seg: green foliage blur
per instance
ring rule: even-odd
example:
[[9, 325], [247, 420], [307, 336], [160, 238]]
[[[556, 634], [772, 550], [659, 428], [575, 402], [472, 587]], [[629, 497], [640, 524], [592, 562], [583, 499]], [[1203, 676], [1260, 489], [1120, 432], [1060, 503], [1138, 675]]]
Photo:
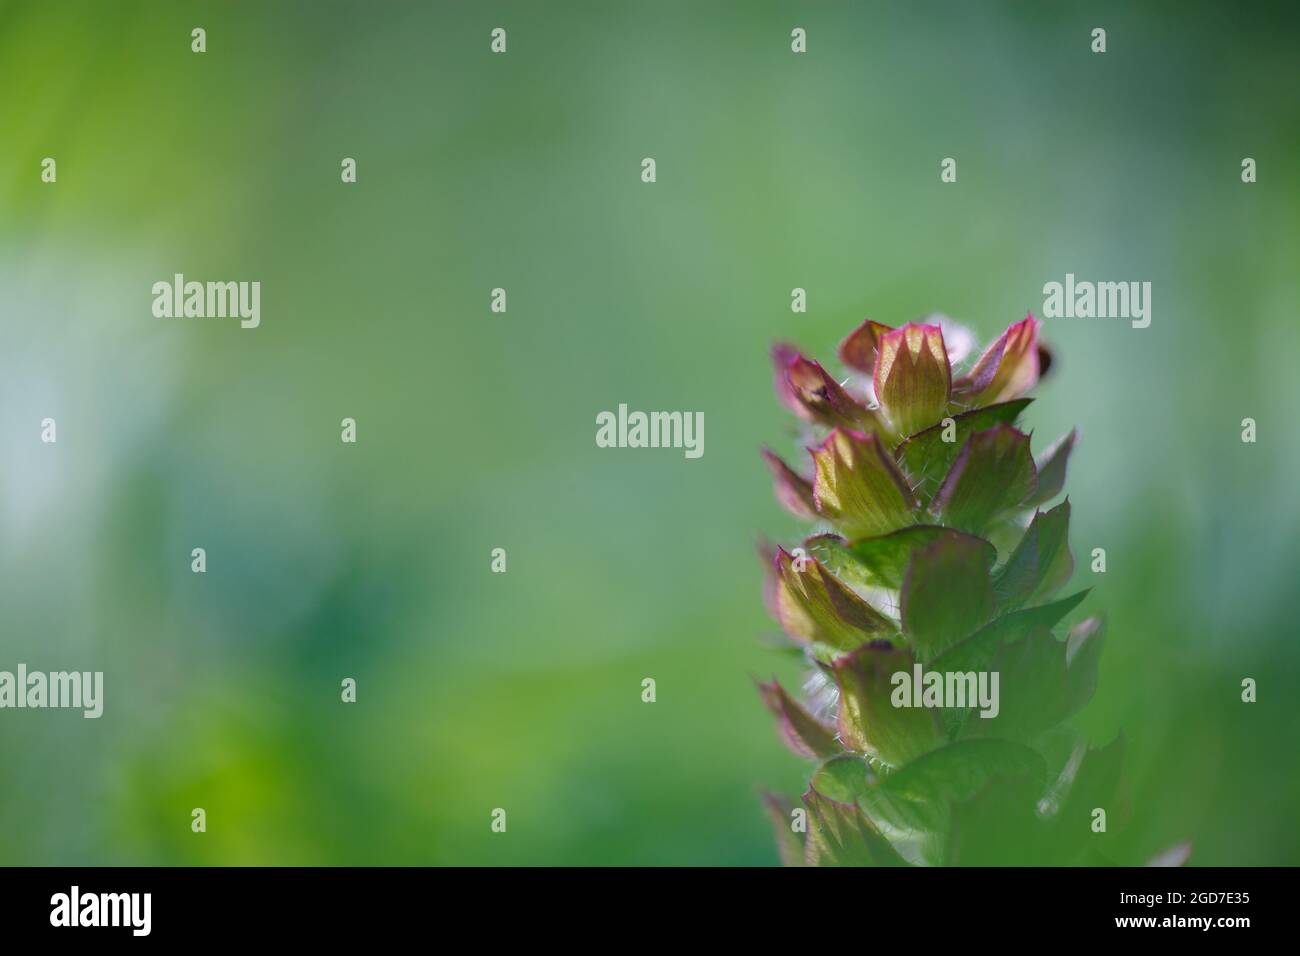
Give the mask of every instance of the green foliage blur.
[[[1199, 864], [1300, 863], [1300, 649], [1297, 263], [1300, 259], [1295, 5], [714, 2], [6, 2], [0, 8], [0, 668], [104, 670], [106, 714], [96, 722], [70, 712], [0, 710], [0, 864], [775, 864], [776, 850], [754, 788], [799, 793], [811, 768], [783, 749], [751, 683], [774, 674], [797, 686], [797, 665], [767, 647], [755, 538], [789, 540], [801, 527], [775, 504], [759, 446], [794, 454], [790, 421], [771, 395], [770, 341], [789, 338], [828, 362], [839, 339], [866, 316], [894, 325], [940, 310], [988, 338], [1042, 304], [1042, 284], [1065, 278], [1153, 282], [1153, 324], [1049, 318], [1043, 330], [1058, 359], [1026, 417], [1038, 450], [1076, 424], [1082, 430], [1068, 481], [1078, 584], [1109, 620], [1099, 691], [1076, 724], [1099, 745], [1124, 732], [1133, 814], [1111, 855], [1135, 863], [1187, 838]], [[180, 272], [190, 278], [262, 281], [262, 325], [152, 317], [150, 285]], [[595, 414], [619, 406], [705, 412], [705, 455], [595, 447]], [[508, 289], [507, 314], [488, 311], [491, 288]], [[1259, 703], [1240, 703], [1242, 677], [1259, 681]], [[1107, 549], [1107, 574], [1087, 572], [1092, 548]], [[939, 183], [942, 158], [958, 159], [958, 183]], [[808, 314], [790, 312], [791, 288], [808, 289]], [[341, 158], [357, 158], [358, 183], [340, 183]], [[191, 548], [207, 548], [208, 573], [190, 573]], [[508, 573], [488, 572], [493, 547], [508, 550]], [[508, 29], [508, 54], [487, 49], [495, 26]], [[340, 443], [339, 421], [357, 419], [358, 444]], [[1092, 27], [1108, 29], [1108, 52], [1089, 52]], [[357, 678], [358, 703], [340, 703], [340, 680]], [[58, 420], [57, 445], [39, 443], [44, 417]], [[808, 30], [808, 54], [789, 51], [794, 26]], [[207, 809], [208, 833], [190, 832], [191, 808]], [[640, 182], [641, 158], [657, 159], [658, 182]], [[207, 29], [207, 54], [190, 53], [193, 27]], [[1258, 421], [1258, 443], [1240, 442], [1242, 418]], [[39, 181], [45, 156], [57, 158], [58, 183]], [[1258, 160], [1258, 183], [1240, 182], [1245, 156]], [[657, 703], [641, 703], [642, 678], [657, 679]], [[507, 834], [488, 828], [495, 807], [508, 810]]]

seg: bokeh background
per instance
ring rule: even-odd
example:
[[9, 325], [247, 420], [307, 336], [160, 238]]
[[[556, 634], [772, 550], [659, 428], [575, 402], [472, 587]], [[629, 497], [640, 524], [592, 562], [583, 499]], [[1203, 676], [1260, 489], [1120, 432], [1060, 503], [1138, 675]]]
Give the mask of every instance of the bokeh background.
[[[1111, 622], [1098, 696], [1076, 723], [1100, 744], [1125, 733], [1134, 816], [1110, 845], [1128, 863], [1192, 838], [1195, 864], [1300, 863], [1300, 635], [1297, 406], [1300, 110], [1294, 6], [1168, 3], [424, 2], [23, 2], [0, 4], [0, 668], [104, 670], [107, 710], [98, 722], [60, 711], [0, 711], [0, 864], [773, 864], [777, 859], [755, 787], [799, 792], [809, 768], [782, 748], [750, 680], [798, 670], [767, 646], [754, 539], [798, 532], [773, 501], [759, 446], [792, 452], [792, 428], [770, 393], [769, 342], [790, 338], [822, 358], [866, 315], [894, 325], [939, 310], [988, 337], [1042, 304], [1042, 284], [1065, 277], [1153, 282], [1153, 322], [1047, 320], [1058, 363], [1028, 415], [1038, 449], [1076, 423], [1082, 430], [1069, 481], [1076, 558], [1105, 546], [1109, 572], [1078, 577]], [[262, 326], [152, 317], [150, 285], [179, 271], [191, 278], [262, 281]], [[596, 448], [595, 414], [618, 406], [705, 412], [705, 455]], [[489, 30], [507, 28], [508, 54], [489, 54]], [[508, 549], [508, 573], [488, 572], [493, 547]], [[358, 184], [339, 182], [343, 156], [357, 158]], [[357, 418], [357, 445], [339, 442], [342, 417]], [[1092, 27], [1108, 29], [1108, 53], [1089, 52]], [[207, 548], [208, 573], [190, 573], [190, 549]], [[58, 159], [58, 184], [39, 182], [44, 156]], [[957, 158], [958, 183], [940, 184], [939, 162]], [[508, 289], [508, 314], [487, 309], [495, 286]], [[190, 832], [190, 808], [207, 809], [208, 833]], [[809, 53], [789, 52], [793, 27], [807, 29]], [[1245, 676], [1259, 681], [1259, 703], [1239, 702]], [[359, 681], [358, 704], [339, 702], [345, 676]], [[808, 314], [790, 312], [794, 286], [808, 289]], [[58, 420], [57, 445], [39, 442], [44, 417]], [[644, 156], [658, 160], [658, 183], [639, 181]], [[508, 833], [489, 832], [494, 807], [508, 810]], [[207, 29], [207, 54], [190, 53], [193, 27]], [[1245, 416], [1258, 420], [1258, 443], [1239, 440]], [[1245, 156], [1258, 160], [1258, 183], [1240, 182]], [[645, 676], [658, 680], [658, 703], [640, 702]]]

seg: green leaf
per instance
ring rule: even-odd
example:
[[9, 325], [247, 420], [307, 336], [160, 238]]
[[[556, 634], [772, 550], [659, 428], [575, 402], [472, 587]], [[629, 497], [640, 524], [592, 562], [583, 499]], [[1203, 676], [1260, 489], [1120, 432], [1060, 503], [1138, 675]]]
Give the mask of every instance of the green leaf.
[[930, 504], [930, 511], [941, 516], [944, 524], [978, 534], [1004, 513], [1021, 505], [1035, 487], [1035, 469], [1028, 436], [1009, 425], [1000, 425], [971, 435], [956, 458]]
[[1097, 685], [1097, 665], [1101, 656], [1101, 625], [1099, 619], [1090, 618], [1072, 630], [1070, 640], [1058, 640], [1047, 627], [1038, 627], [1016, 640], [1004, 641], [987, 665], [965, 669], [996, 671], [998, 676], [998, 710], [995, 717], [970, 717], [970, 708], [944, 710], [944, 729], [951, 734], [955, 728], [966, 724], [966, 736], [995, 736], [1013, 740], [1030, 740], [1069, 718], [1086, 705]]
[[1042, 783], [1046, 781], [1046, 767], [1042, 756], [1027, 746], [1009, 741], [994, 739], [974, 739], [954, 742], [920, 757], [883, 780], [881, 785], [897, 796], [912, 801], [935, 802], [971, 799], [989, 780], [1001, 775], [1013, 776], [1026, 775]]
[[945, 850], [945, 837], [949, 827], [951, 805], [945, 802], [931, 803], [906, 799], [892, 792], [887, 785], [887, 777], [877, 784], [868, 786], [859, 798], [858, 804], [874, 827], [908, 858], [934, 865], [942, 861]]
[[970, 634], [986, 622], [994, 610], [993, 594], [989, 573], [994, 555], [986, 542], [968, 535], [958, 535], [939, 539], [914, 553], [905, 576], [901, 596], [901, 617], [904, 632], [922, 660], [930, 659]]
[[949, 824], [951, 834], [943, 864], [949, 866], [1027, 866], [1062, 861], [1042, 860], [1040, 854], [1039, 828], [1035, 815], [1037, 802], [1042, 793], [1043, 781], [1027, 775], [1001, 775], [987, 784], [968, 800], [954, 801]]
[[985, 407], [953, 416], [952, 441], [944, 441], [945, 427], [941, 423], [911, 436], [895, 448], [895, 457], [910, 477], [916, 492], [923, 502], [927, 504], [971, 434], [988, 429], [1000, 424], [1013, 424], [1032, 399], [1025, 398]]
[[792, 825], [793, 821], [792, 812], [795, 808], [795, 802], [784, 796], [766, 791], [760, 791], [760, 796], [766, 813], [771, 821], [780, 859], [784, 866], [801, 867], [805, 862], [805, 852], [804, 834], [796, 831]]
[[886, 450], [877, 436], [838, 429], [831, 432], [820, 447], [812, 451], [816, 472], [813, 488], [819, 514], [834, 524], [851, 538], [885, 533], [913, 523], [916, 501], [894, 459]]
[[[1123, 754], [1126, 747], [1126, 740], [1121, 732], [1111, 743], [1099, 748], [1088, 748], [1082, 761], [1069, 784], [1065, 808], [1066, 813], [1073, 811], [1077, 818], [1088, 818], [1093, 807], [1109, 806], [1111, 817], [1122, 817], [1125, 809], [1117, 799], [1122, 777]], [[1063, 780], [1058, 779], [1056, 791], [1059, 796]]]
[[813, 776], [813, 790], [823, 796], [842, 804], [857, 804], [875, 829], [907, 860], [921, 864], [940, 864], [944, 855], [944, 832], [948, 827], [949, 807], [947, 802], [931, 803], [906, 799], [888, 787], [888, 778], [876, 774], [862, 757], [844, 755], [824, 762]]
[[818, 793], [832, 800], [842, 803], [854, 803], [864, 791], [868, 785], [875, 782], [876, 778], [862, 755], [842, 753], [823, 762], [814, 773], [810, 785]]
[[1069, 703], [1066, 716], [1072, 715], [1082, 709], [1092, 698], [1098, 682], [1100, 656], [1104, 645], [1105, 629], [1103, 620], [1098, 617], [1091, 617], [1074, 626], [1070, 631], [1066, 645], [1066, 661], [1069, 680]]
[[1072, 574], [1074, 565], [1068, 542], [1070, 507], [1068, 500], [1048, 512], [1037, 512], [1013, 553], [993, 577], [994, 589], [999, 607], [1013, 608], [1048, 596], [1067, 581]]
[[870, 770], [863, 758], [845, 754], [822, 763], [813, 776], [811, 788], [820, 795], [842, 804], [856, 804], [864, 813], [876, 831], [896, 845], [911, 844], [916, 845], [935, 837], [942, 827], [947, 807], [918, 805], [895, 796], [880, 784], [882, 779]]
[[1012, 739], [1030, 739], [1061, 722], [1065, 717], [1070, 701], [1069, 682], [1065, 642], [1059, 641], [1048, 630], [1040, 630], [1025, 638], [1002, 646], [996, 656], [991, 669], [999, 674], [999, 712], [992, 718], [971, 718], [970, 733]]
[[775, 678], [769, 683], [755, 682], [766, 707], [777, 719], [782, 738], [797, 755], [808, 757], [827, 757], [840, 753], [843, 749], [835, 738], [834, 729], [818, 720], [788, 694]]
[[996, 552], [992, 545], [982, 539], [967, 535], [957, 530], [936, 525], [914, 525], [888, 534], [841, 544], [841, 549], [851, 557], [860, 569], [859, 573], [867, 583], [895, 590], [902, 590], [905, 574], [915, 552], [928, 546], [939, 540], [967, 540], [981, 544], [987, 551], [987, 565], [991, 566], [996, 558]]
[[811, 482], [791, 469], [782, 459], [767, 449], [763, 449], [762, 454], [773, 477], [775, 494], [779, 502], [794, 516], [807, 519], [815, 519], [817, 515], [812, 486]]
[[833, 677], [840, 692], [838, 723], [840, 741], [848, 748], [866, 753], [892, 766], [899, 766], [936, 746], [940, 741], [939, 730], [933, 712], [924, 708], [895, 707], [891, 699], [895, 674], [903, 673], [910, 682], [915, 658], [908, 652], [877, 641], [835, 660], [832, 666]]
[[775, 585], [772, 599], [779, 621], [789, 636], [805, 643], [819, 643], [845, 651], [857, 647], [875, 635], [892, 633], [895, 625], [811, 558], [798, 559], [779, 548], [775, 560]]
[[948, 838], [954, 821], [954, 810], [997, 782], [1016, 781], [1032, 808], [1032, 796], [1042, 793], [1046, 773], [1043, 758], [1026, 746], [1002, 740], [973, 740], [954, 743], [929, 753], [900, 770], [876, 781], [868, 779], [858, 798], [858, 804], [879, 832], [887, 836], [904, 854], [935, 865], [949, 860], [953, 848]]
[[1085, 598], [1091, 589], [1086, 589], [1072, 595], [1044, 605], [1012, 612], [998, 617], [969, 637], [930, 662], [929, 669], [948, 671], [988, 670], [1000, 646], [1024, 638], [1037, 631], [1049, 630]]
[[803, 797], [809, 819], [809, 830], [807, 842], [807, 860], [810, 865], [859, 866], [899, 866], [907, 864], [872, 825], [860, 808], [854, 804], [843, 804], [826, 798], [810, 789]]
[[1111, 743], [1100, 748], [1093, 748], [1080, 744], [1069, 758], [1060, 773], [1039, 804], [1039, 815], [1050, 823], [1055, 840], [1054, 850], [1059, 858], [1082, 851], [1086, 842], [1094, 842], [1098, 835], [1091, 831], [1093, 809], [1100, 808], [1106, 810], [1108, 831], [1119, 829], [1127, 814], [1128, 808], [1121, 789], [1123, 756], [1126, 744], [1121, 733]]
[[860, 559], [851, 549], [848, 541], [837, 534], [829, 532], [805, 538], [803, 545], [806, 551], [820, 562], [839, 579], [852, 587], [861, 588], [872, 587], [878, 583], [870, 567]]
[[1055, 497], [1063, 489], [1066, 476], [1068, 460], [1077, 438], [1077, 429], [1072, 429], [1069, 433], [1051, 445], [1036, 462], [1037, 477], [1037, 486], [1034, 493], [1026, 503], [1030, 505], [1041, 505]]

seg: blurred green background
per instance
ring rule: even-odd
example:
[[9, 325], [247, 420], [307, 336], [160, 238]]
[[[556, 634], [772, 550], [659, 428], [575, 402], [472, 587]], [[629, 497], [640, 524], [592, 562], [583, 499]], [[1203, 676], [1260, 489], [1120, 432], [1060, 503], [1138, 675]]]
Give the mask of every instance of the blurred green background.
[[[891, 325], [941, 310], [988, 338], [1042, 303], [1042, 284], [1065, 277], [1153, 282], [1153, 322], [1047, 320], [1058, 363], [1027, 418], [1038, 449], [1076, 423], [1082, 432], [1069, 481], [1079, 579], [1111, 621], [1098, 696], [1077, 722], [1098, 744], [1125, 732], [1134, 815], [1113, 851], [1130, 863], [1192, 837], [1195, 864], [1300, 863], [1300, 635], [1297, 407], [1300, 105], [1293, 5], [674, 2], [653, 3], [159, 2], [0, 2], [0, 668], [104, 670], [107, 710], [98, 722], [59, 711], [0, 711], [0, 864], [773, 864], [777, 858], [755, 786], [799, 792], [810, 769], [782, 748], [750, 680], [798, 670], [768, 648], [753, 540], [800, 530], [774, 503], [759, 446], [792, 452], [792, 426], [770, 393], [769, 342], [790, 338], [822, 358], [866, 315]], [[179, 272], [196, 279], [261, 280], [262, 326], [152, 317], [150, 285]], [[595, 413], [618, 406], [705, 412], [705, 455], [596, 448]], [[1082, 557], [1102, 546], [1109, 573], [1091, 576]], [[508, 549], [508, 574], [488, 572], [493, 547]], [[358, 420], [358, 444], [339, 442], [342, 417]], [[1108, 29], [1108, 53], [1089, 52], [1092, 27]], [[506, 56], [487, 49], [495, 26], [509, 31]], [[940, 184], [939, 162], [957, 158], [958, 183]], [[208, 573], [190, 573], [191, 548], [207, 548]], [[340, 183], [342, 157], [357, 158], [358, 183]], [[808, 54], [789, 52], [794, 26], [808, 30]], [[57, 158], [58, 184], [39, 182], [44, 156]], [[808, 289], [808, 314], [789, 311], [794, 286]], [[190, 808], [207, 809], [208, 833], [190, 832]], [[358, 704], [338, 700], [345, 676], [359, 681]], [[1245, 676], [1259, 681], [1259, 703], [1239, 702]], [[640, 702], [642, 677], [658, 680], [658, 703]], [[57, 445], [39, 442], [44, 417], [58, 420]], [[509, 291], [505, 316], [487, 308], [496, 286]], [[1245, 416], [1258, 420], [1258, 444], [1239, 441]], [[193, 27], [207, 29], [207, 54], [189, 51]], [[1258, 183], [1240, 182], [1244, 156], [1258, 160]], [[508, 810], [508, 833], [489, 831], [494, 807]], [[645, 156], [657, 159], [658, 183], [639, 181]]]

